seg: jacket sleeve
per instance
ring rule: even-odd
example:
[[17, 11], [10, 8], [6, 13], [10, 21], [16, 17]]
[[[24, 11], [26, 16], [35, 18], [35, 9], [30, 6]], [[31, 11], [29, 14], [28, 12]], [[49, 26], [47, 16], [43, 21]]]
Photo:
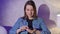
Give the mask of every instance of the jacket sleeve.
[[51, 33], [48, 29], [46, 25], [43, 20], [44, 19], [40, 19], [40, 24], [41, 30], [42, 28], [41, 34], [51, 34]]
[[9, 34], [16, 34], [16, 31], [20, 26], [21, 19], [19, 18], [15, 24], [9, 32]]

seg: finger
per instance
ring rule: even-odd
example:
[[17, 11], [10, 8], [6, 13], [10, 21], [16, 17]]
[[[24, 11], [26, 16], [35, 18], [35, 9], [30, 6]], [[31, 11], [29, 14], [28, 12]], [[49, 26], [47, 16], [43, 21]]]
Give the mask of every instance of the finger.
[[26, 26], [27, 29], [30, 27]]

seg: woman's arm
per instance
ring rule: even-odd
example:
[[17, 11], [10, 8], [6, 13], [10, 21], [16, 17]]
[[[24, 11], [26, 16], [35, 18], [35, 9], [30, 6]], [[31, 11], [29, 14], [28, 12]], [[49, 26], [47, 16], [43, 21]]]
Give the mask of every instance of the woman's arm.
[[9, 32], [9, 34], [16, 34], [17, 29], [19, 29], [21, 20], [21, 18], [19, 18], [13, 27]]
[[29, 27], [27, 26], [22, 26], [18, 29], [17, 30], [17, 34], [20, 32], [24, 31]]
[[40, 19], [40, 26], [42, 29], [41, 34], [51, 34], [51, 33], [48, 29], [46, 25], [43, 20], [44, 19]]

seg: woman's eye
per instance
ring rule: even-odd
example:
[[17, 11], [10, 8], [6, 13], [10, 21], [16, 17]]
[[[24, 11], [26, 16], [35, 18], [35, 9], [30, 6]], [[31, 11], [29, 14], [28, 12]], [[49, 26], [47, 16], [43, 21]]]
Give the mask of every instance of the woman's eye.
[[27, 9], [27, 11], [33, 11], [33, 9]]
[[26, 10], [29, 11], [29, 9]]

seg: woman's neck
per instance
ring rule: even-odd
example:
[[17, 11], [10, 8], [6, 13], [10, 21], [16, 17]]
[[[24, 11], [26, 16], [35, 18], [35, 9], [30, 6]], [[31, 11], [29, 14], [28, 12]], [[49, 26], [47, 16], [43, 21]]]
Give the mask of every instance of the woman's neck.
[[32, 17], [28, 17], [29, 20], [32, 20], [34, 18]]

